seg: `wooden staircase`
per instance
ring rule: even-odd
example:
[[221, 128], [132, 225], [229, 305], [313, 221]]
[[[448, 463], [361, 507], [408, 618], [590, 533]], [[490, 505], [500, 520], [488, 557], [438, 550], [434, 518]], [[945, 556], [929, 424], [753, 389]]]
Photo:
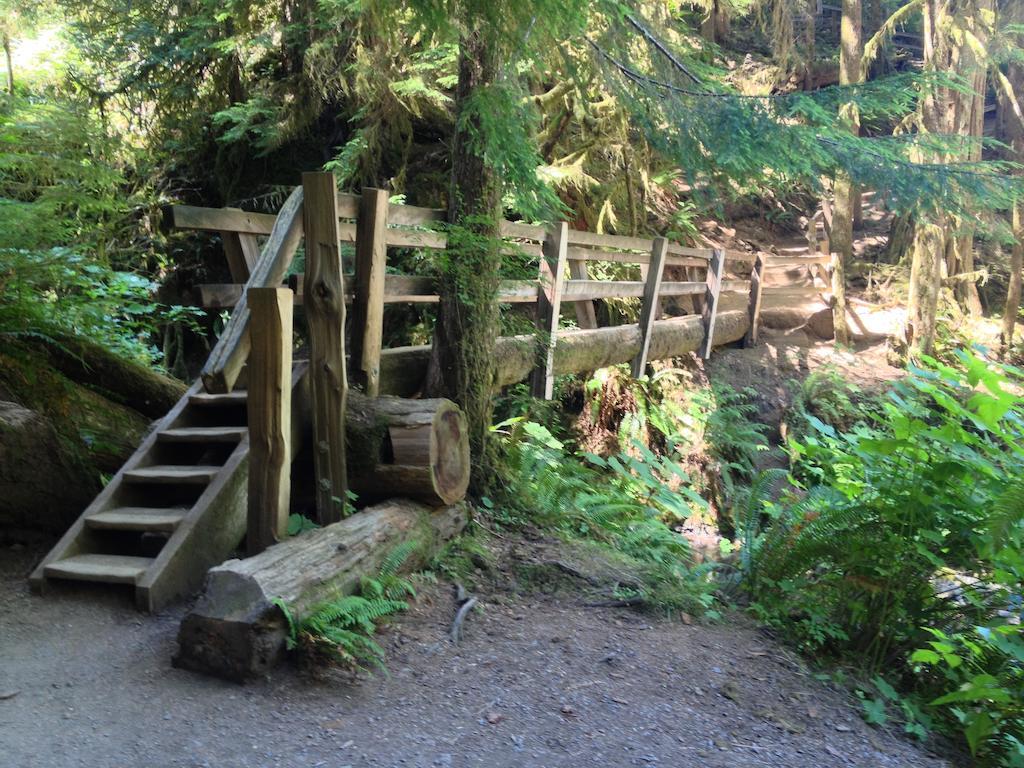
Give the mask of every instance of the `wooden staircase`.
[[[208, 568], [225, 560], [240, 543], [246, 531], [248, 464], [247, 402], [245, 390], [237, 388], [225, 395], [206, 394], [198, 381], [155, 427], [121, 469], [29, 577], [34, 590], [41, 592], [55, 581], [68, 580], [132, 585], [138, 608], [155, 612], [170, 602], [199, 588]], [[293, 411], [304, 409], [305, 362], [293, 366]], [[300, 425], [304, 419], [297, 413], [292, 424]], [[293, 432], [293, 444], [299, 440], [298, 430]]]

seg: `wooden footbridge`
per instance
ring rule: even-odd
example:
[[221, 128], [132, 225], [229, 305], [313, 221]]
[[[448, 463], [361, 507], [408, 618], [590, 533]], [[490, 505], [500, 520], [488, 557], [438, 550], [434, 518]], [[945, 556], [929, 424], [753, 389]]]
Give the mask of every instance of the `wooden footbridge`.
[[[292, 459], [309, 452], [317, 521], [328, 524], [342, 518], [347, 487], [369, 495], [409, 496], [436, 504], [450, 503], [465, 493], [469, 462], [457, 409], [445, 400], [413, 400], [422, 390], [430, 346], [382, 349], [384, 313], [387, 304], [438, 302], [432, 278], [388, 273], [388, 249], [445, 249], [444, 211], [391, 204], [384, 190], [364, 189], [362, 196], [338, 194], [333, 174], [306, 174], [276, 215], [180, 206], [173, 209], [175, 227], [220, 233], [234, 284], [199, 286], [201, 304], [233, 311], [197, 382], [161, 421], [33, 573], [30, 580], [38, 591], [61, 579], [131, 585], [139, 609], [153, 611], [199, 588], [208, 569], [228, 558], [244, 538], [252, 554], [282, 538], [291, 503]], [[696, 352], [707, 358], [714, 346], [739, 341], [756, 344], [762, 300], [823, 295], [829, 284], [828, 255], [786, 258], [684, 246], [661, 237], [649, 239], [576, 231], [563, 222], [546, 227], [505, 221], [500, 232], [508, 247], [537, 259], [537, 280], [502, 280], [497, 296], [502, 303], [535, 305], [537, 334], [496, 339], [499, 385], [530, 379], [534, 396], [551, 398], [554, 376], [628, 362], [638, 377], [652, 360]], [[641, 299], [640, 323], [598, 328], [595, 301], [627, 297]], [[640, 281], [591, 280], [587, 267], [597, 261], [639, 265]], [[293, 306], [302, 304], [308, 329], [309, 361], [293, 361]], [[798, 288], [767, 287], [769, 271], [777, 267], [805, 278]], [[303, 274], [290, 274], [295, 254], [304, 240]], [[343, 244], [354, 244], [351, 274], [344, 273]], [[563, 328], [563, 307], [571, 303], [577, 328]]]

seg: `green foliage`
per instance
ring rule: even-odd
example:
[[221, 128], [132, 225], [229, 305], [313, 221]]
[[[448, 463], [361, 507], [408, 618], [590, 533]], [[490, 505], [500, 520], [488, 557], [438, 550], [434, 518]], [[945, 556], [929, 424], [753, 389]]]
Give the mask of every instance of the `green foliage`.
[[[1014, 659], [1019, 625], [1008, 625], [1006, 615], [1019, 620], [1024, 538], [1024, 403], [1021, 371], [960, 351], [956, 368], [931, 359], [895, 387], [878, 413], [842, 432], [814, 416], [808, 418], [814, 432], [793, 445], [796, 476], [805, 479], [809, 487], [765, 507], [769, 524], [753, 528], [749, 584], [756, 599], [755, 611], [806, 649], [848, 657], [868, 673], [892, 671], [934, 713], [958, 722], [973, 753], [1012, 766], [1021, 734], [1019, 662]], [[900, 703], [905, 726], [913, 730], [924, 721], [909, 710]], [[883, 708], [876, 698], [866, 699], [870, 717], [881, 719]]]
[[688, 541], [670, 527], [707, 504], [691, 487], [684, 471], [669, 458], [656, 455], [643, 445], [635, 442], [630, 450], [605, 459], [594, 455], [575, 457], [542, 424], [523, 421], [516, 423], [507, 443], [512, 481], [509, 495], [533, 520], [568, 537], [596, 542], [610, 549], [636, 566], [645, 581], [639, 596], [646, 605], [668, 611], [702, 612], [711, 604], [713, 586], [706, 571], [693, 567]]
[[276, 598], [272, 601], [282, 612], [288, 627], [288, 648], [298, 650], [307, 663], [330, 662], [351, 670], [376, 668], [385, 671], [383, 648], [372, 639], [380, 623], [389, 617], [408, 608], [407, 597], [415, 597], [415, 591], [410, 581], [398, 575], [401, 568], [421, 545], [417, 542], [411, 541], [398, 546], [387, 555], [376, 578], [362, 578], [358, 594], [342, 595], [315, 606], [306, 617], [298, 618], [284, 601]]
[[128, 185], [115, 160], [116, 148], [84, 106], [72, 101], [45, 103], [17, 98], [0, 107], [0, 336], [77, 334], [86, 336], [130, 358], [149, 363], [158, 361], [162, 355], [151, 339], [160, 322], [195, 324], [199, 311], [162, 305], [152, 299], [157, 283], [132, 270], [122, 268], [128, 261], [119, 244], [128, 236], [130, 208], [124, 192]]

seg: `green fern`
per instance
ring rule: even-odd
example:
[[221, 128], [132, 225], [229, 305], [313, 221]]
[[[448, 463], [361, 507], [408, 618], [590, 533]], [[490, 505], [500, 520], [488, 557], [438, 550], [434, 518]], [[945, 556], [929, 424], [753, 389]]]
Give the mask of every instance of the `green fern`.
[[398, 546], [385, 557], [377, 578], [363, 578], [360, 584], [360, 594], [343, 595], [321, 603], [314, 607], [307, 616], [299, 620], [285, 602], [277, 597], [271, 601], [280, 609], [286, 621], [288, 633], [287, 644], [289, 649], [298, 649], [308, 661], [326, 660], [350, 669], [384, 669], [385, 651], [372, 639], [380, 623], [387, 618], [408, 608], [408, 603], [401, 598], [416, 595], [412, 584], [398, 575], [400, 570], [421, 546], [418, 541], [409, 541]]

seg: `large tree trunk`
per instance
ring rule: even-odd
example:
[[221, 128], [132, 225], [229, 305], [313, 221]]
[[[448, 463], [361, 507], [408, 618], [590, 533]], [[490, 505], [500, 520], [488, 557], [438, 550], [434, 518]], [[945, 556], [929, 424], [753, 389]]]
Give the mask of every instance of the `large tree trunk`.
[[[948, 236], [946, 218], [933, 213], [932, 220], [919, 220], [915, 223], [908, 305], [906, 336], [912, 354], [930, 353], [934, 343], [939, 294]], [[939, 0], [925, 0], [923, 7], [923, 38], [925, 69], [929, 71], [948, 71], [951, 63], [948, 41], [944, 39], [943, 26], [949, 21], [944, 18], [945, 8]], [[952, 131], [948, 123], [952, 113], [949, 107], [952, 98], [947, 87], [937, 86], [926, 90], [921, 105], [921, 129], [926, 133], [947, 134]], [[946, 159], [933, 153], [922, 153], [921, 162], [942, 162]]]
[[178, 636], [179, 650], [173, 661], [176, 666], [241, 682], [262, 674], [282, 658], [288, 633], [287, 622], [276, 601], [283, 601], [297, 622], [314, 612], [318, 605], [355, 591], [364, 577], [376, 577], [389, 553], [409, 541], [418, 545], [403, 567], [411, 571], [424, 566], [444, 542], [458, 534], [468, 522], [467, 508], [462, 505], [433, 509], [406, 500], [394, 500], [364, 510], [340, 522], [277, 543], [256, 556], [242, 560], [231, 560], [209, 571], [203, 593], [193, 610], [184, 617]]
[[[1007, 160], [1019, 162], [1024, 153], [1024, 120], [1020, 101], [1024, 93], [1024, 65], [1012, 60], [1006, 67], [1006, 79], [1012, 91], [1012, 96], [1003, 89], [997, 89], [998, 103], [996, 135], [1008, 148], [1004, 154]], [[1024, 234], [1021, 230], [1021, 211], [1018, 203], [1012, 210], [1012, 224], [1015, 241], [1011, 254], [1007, 295], [1003, 311], [1001, 345], [1004, 352], [1011, 347], [1021, 296], [1022, 270], [1024, 266]], [[1024, 22], [1024, 0], [1009, 0], [1002, 10], [1004, 24], [1019, 24]], [[1019, 45], [1022, 36], [1016, 34], [1015, 41]]]
[[[850, 344], [850, 335], [846, 320], [846, 306], [845, 295], [846, 269], [853, 257], [853, 227], [856, 214], [856, 203], [857, 189], [846, 172], [841, 172], [836, 175], [834, 187], [835, 201], [830, 245], [835, 257], [833, 261], [833, 310], [836, 341], [842, 344]], [[861, 63], [863, 52], [861, 0], [843, 0], [842, 7], [840, 65], [840, 84], [847, 86], [859, 83], [861, 79]], [[840, 108], [840, 120], [847, 124], [853, 134], [859, 133], [859, 118], [855, 105], [849, 104]]]
[[453, 228], [449, 235], [449, 257], [447, 269], [439, 281], [440, 303], [434, 338], [434, 354], [428, 388], [431, 394], [443, 395], [459, 404], [466, 413], [470, 450], [475, 459], [471, 479], [471, 491], [484, 495], [495, 479], [488, 437], [492, 419], [495, 370], [492, 347], [499, 328], [499, 310], [496, 298], [501, 257], [498, 237], [502, 184], [485, 158], [479, 115], [475, 113], [472, 99], [495, 82], [499, 67], [497, 45], [487, 37], [486, 31], [478, 28], [465, 31], [461, 41], [456, 95], [456, 129], [453, 139], [451, 184], [448, 215]]

